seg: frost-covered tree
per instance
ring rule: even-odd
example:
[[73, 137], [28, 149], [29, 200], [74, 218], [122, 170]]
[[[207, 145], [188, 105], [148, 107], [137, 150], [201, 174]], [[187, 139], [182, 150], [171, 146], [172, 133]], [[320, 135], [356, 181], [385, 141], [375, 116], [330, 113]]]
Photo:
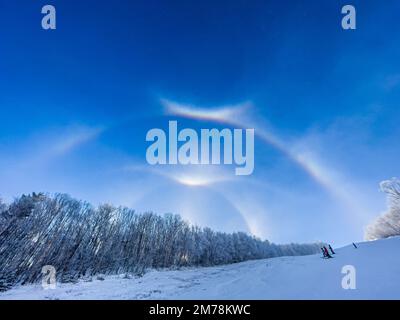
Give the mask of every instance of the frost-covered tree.
[[3, 230], [5, 229], [9, 219], [8, 208], [8, 206], [3, 202], [1, 198], [0, 199], [0, 236]]
[[7, 205], [5, 204], [1, 198], [0, 199], [0, 215], [3, 215], [7, 209]]
[[35, 192], [30, 195], [23, 195], [19, 198], [18, 198], [10, 205], [9, 210], [9, 214], [18, 218], [21, 218], [29, 216], [32, 211], [37, 203], [42, 200], [43, 200], [45, 196], [41, 193], [36, 194]]
[[391, 180], [384, 181], [380, 183], [381, 190], [387, 194], [388, 206], [388, 210], [374, 221], [366, 228], [365, 237], [368, 240], [373, 240], [381, 238], [386, 238], [392, 236], [400, 235], [400, 180], [396, 178], [392, 178]]
[[105, 204], [96, 208], [86, 202], [76, 200], [66, 195], [60, 194], [53, 197], [42, 194], [33, 194], [16, 198], [10, 206], [1, 206], [7, 213], [7, 222], [0, 224], [0, 290], [18, 283], [31, 283], [41, 280], [41, 270], [44, 265], [51, 265], [55, 267], [58, 281], [74, 281], [81, 277], [99, 274], [107, 274], [130, 273], [141, 274], [149, 268], [178, 268], [182, 266], [209, 266], [284, 255], [301, 255], [319, 252], [319, 244], [291, 245], [276, 245], [242, 232], [230, 234], [214, 231], [209, 228], [200, 228], [189, 224], [178, 215], [168, 214], [161, 216], [150, 212], [144, 213], [137, 213], [129, 208], [117, 207]]

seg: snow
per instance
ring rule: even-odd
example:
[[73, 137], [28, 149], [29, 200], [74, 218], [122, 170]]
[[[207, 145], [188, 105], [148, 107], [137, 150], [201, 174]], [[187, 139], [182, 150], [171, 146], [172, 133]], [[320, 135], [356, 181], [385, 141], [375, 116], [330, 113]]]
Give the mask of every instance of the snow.
[[[19, 286], [0, 294], [0, 299], [400, 299], [400, 257], [398, 249], [400, 245], [400, 236], [387, 239], [360, 243], [357, 250], [351, 245], [335, 250], [336, 254], [333, 259], [322, 259], [320, 255], [275, 258], [214, 267], [161, 271], [150, 271], [142, 277], [108, 276], [101, 280], [94, 276], [92, 280], [83, 280], [75, 284], [57, 284], [57, 288], [45, 290], [39, 285]], [[356, 289], [350, 289], [346, 290], [342, 288], [342, 280], [344, 276], [341, 268], [346, 265], [353, 265], [356, 270]]]

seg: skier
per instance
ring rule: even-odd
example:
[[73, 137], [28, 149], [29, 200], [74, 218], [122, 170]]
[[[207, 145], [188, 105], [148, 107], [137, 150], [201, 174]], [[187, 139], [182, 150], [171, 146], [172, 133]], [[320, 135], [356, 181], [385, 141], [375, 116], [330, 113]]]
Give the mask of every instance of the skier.
[[327, 257], [326, 256], [326, 254], [324, 248], [321, 248], [321, 250], [323, 254], [323, 258]]
[[357, 249], [357, 247], [355, 243], [354, 242], [352, 243], [355, 248]]
[[324, 249], [325, 254], [327, 258], [332, 258], [332, 257], [329, 253], [326, 247], [323, 247]]
[[332, 247], [331, 246], [330, 244], [329, 247], [329, 248], [332, 254], [336, 254], [335, 253]]

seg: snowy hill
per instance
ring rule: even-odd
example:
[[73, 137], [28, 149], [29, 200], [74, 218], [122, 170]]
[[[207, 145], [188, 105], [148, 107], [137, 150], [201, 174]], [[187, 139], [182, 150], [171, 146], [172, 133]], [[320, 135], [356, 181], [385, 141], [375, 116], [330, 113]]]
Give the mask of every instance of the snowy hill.
[[[320, 255], [273, 258], [215, 267], [188, 269], [173, 271], [152, 271], [139, 278], [128, 278], [121, 276], [110, 276], [101, 281], [95, 277], [89, 281], [82, 281], [76, 284], [59, 284], [55, 290], [45, 290], [39, 285], [20, 286], [0, 294], [0, 299], [400, 299], [400, 257], [399, 252], [400, 236], [388, 239], [359, 243], [357, 250], [351, 245], [336, 250], [336, 254], [333, 259], [322, 259]], [[353, 265], [356, 270], [356, 289], [350, 289], [346, 290], [342, 288], [342, 267], [346, 265]]]

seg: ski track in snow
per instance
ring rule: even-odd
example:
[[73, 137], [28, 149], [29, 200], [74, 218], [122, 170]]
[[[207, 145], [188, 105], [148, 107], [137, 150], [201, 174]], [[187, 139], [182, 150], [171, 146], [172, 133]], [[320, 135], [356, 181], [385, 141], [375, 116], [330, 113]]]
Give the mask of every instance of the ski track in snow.
[[[45, 290], [39, 285], [19, 286], [0, 294], [0, 299], [159, 299], [320, 299], [400, 299], [400, 257], [398, 250], [400, 243], [400, 236], [389, 239], [360, 243], [357, 250], [352, 245], [336, 250], [336, 254], [333, 259], [321, 259], [321, 255], [289, 257], [284, 257], [244, 262], [230, 265], [202, 268], [188, 268], [180, 270], [158, 271], [150, 271], [142, 277], [107, 276], [104, 280], [98, 280], [95, 275], [91, 281], [82, 280], [75, 284], [57, 284], [57, 288]], [[344, 265], [353, 265], [356, 269], [356, 290], [344, 290], [341, 285], [344, 275], [341, 271]]]

